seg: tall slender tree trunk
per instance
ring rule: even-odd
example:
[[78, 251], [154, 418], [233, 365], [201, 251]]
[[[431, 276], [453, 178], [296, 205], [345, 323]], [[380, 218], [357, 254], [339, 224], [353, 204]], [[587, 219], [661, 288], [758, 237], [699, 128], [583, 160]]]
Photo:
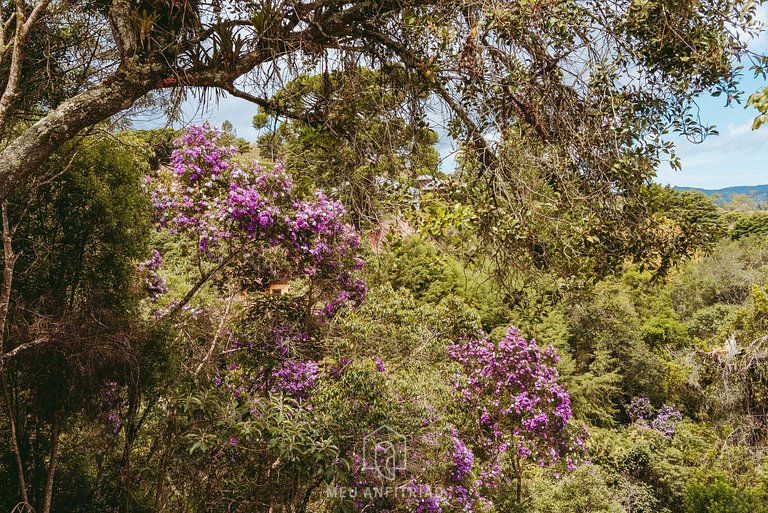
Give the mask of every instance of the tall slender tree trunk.
[[11, 294], [14, 268], [17, 256], [13, 251], [12, 242], [13, 231], [10, 226], [7, 213], [7, 202], [3, 200], [1, 208], [4, 268], [2, 285], [0, 289], [0, 381], [10, 424], [11, 445], [17, 468], [18, 482], [22, 501], [28, 504], [28, 498], [24, 467], [18, 441], [18, 433], [14, 403], [3, 362], [5, 336], [5, 329]]
[[4, 370], [2, 370], [2, 376], [0, 376], [0, 381], [2, 384], [2, 390], [5, 401], [5, 405], [7, 410], [10, 421], [10, 431], [11, 445], [17, 469], [17, 478], [22, 502], [28, 503], [28, 497], [23, 460], [21, 456], [18, 440], [18, 433], [15, 416], [15, 411], [13, 404]]
[[54, 480], [59, 451], [60, 427], [57, 419], [52, 426], [51, 431], [51, 442], [50, 455], [44, 497], [42, 507], [42, 513], [50, 513], [51, 507]]

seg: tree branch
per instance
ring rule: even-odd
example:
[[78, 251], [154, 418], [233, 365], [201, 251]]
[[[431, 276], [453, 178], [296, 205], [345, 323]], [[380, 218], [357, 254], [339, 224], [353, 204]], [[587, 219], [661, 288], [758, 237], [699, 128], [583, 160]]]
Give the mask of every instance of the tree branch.
[[226, 304], [225, 310], [221, 318], [217, 329], [206, 354], [195, 370], [194, 373], [195, 378], [197, 377], [205, 365], [210, 359], [215, 349], [219, 337], [228, 318], [233, 298], [231, 295]]
[[180, 302], [173, 306], [174, 307], [161, 317], [164, 320], [170, 320], [174, 319], [196, 294], [202, 286], [204, 286], [217, 272], [234, 259], [235, 255], [234, 253], [208, 272], [204, 274], [201, 278], [185, 295]]
[[301, 121], [310, 125], [321, 126], [323, 123], [321, 117], [313, 116], [305, 112], [300, 112], [277, 105], [269, 100], [264, 98], [258, 97], [236, 88], [233, 84], [222, 86], [221, 88], [229, 93], [233, 96], [246, 100], [262, 107], [267, 111], [279, 114], [285, 117]]
[[29, 178], [49, 156], [65, 142], [87, 127], [97, 123], [131, 106], [134, 102], [152, 89], [155, 82], [152, 72], [142, 75], [120, 71], [102, 83], [69, 99], [25, 130], [0, 152], [0, 200], [5, 199], [17, 184]]
[[478, 152], [478, 158], [485, 168], [491, 168], [496, 162], [495, 154], [488, 144], [477, 124], [473, 121], [466, 110], [462, 108], [443, 85], [437, 79], [434, 74], [430, 73], [427, 65], [423, 62], [412, 52], [403, 45], [386, 35], [374, 30], [368, 29], [364, 32], [370, 37], [377, 40], [382, 44], [392, 50], [398, 55], [405, 65], [413, 69], [431, 86], [434, 91], [448, 106], [462, 122], [467, 129], [470, 141]]
[[22, 344], [18, 346], [12, 350], [4, 353], [0, 357], [0, 370], [4, 366], [6, 362], [16, 357], [20, 354], [27, 351], [46, 343], [50, 340], [48, 337], [42, 337], [33, 341]]

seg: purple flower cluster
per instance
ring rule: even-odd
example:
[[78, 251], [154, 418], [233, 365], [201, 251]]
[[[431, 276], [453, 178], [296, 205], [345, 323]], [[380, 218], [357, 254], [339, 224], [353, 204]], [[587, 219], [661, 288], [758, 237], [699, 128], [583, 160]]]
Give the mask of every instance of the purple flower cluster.
[[474, 465], [474, 454], [458, 436], [455, 430], [452, 437], [453, 439], [453, 450], [452, 457], [454, 468], [451, 477], [454, 481], [461, 481], [469, 475]]
[[468, 487], [460, 484], [449, 486], [446, 490], [448, 498], [451, 503], [456, 505], [458, 510], [468, 513], [472, 513], [476, 511], [489, 511], [493, 504], [484, 496], [481, 489], [483, 484], [481, 480], [471, 481]]
[[406, 505], [410, 506], [408, 510], [417, 513], [442, 513], [444, 507], [447, 506], [447, 498], [440, 493], [440, 490], [433, 490], [431, 486], [411, 480], [405, 487], [404, 494], [406, 497], [404, 501]]
[[553, 347], [543, 350], [533, 341], [520, 336], [518, 330], [512, 327], [497, 345], [486, 336], [450, 346], [449, 355], [463, 368], [455, 387], [464, 403], [480, 412], [477, 422], [486, 434], [488, 442], [498, 455], [506, 452], [511, 444], [518, 459], [535, 461], [543, 467], [564, 460], [569, 468], [573, 468], [584, 451], [584, 432], [571, 426], [569, 422], [572, 416], [570, 397], [560, 383], [555, 365], [559, 359]]
[[682, 421], [682, 415], [678, 408], [673, 405], [664, 405], [657, 411], [655, 411], [648, 398], [643, 396], [632, 398], [630, 403], [626, 408], [628, 414], [632, 422], [644, 428], [657, 430], [669, 437], [674, 435], [680, 422]]
[[661, 432], [666, 436], [670, 437], [674, 435], [680, 422], [682, 421], [682, 414], [676, 406], [665, 405], [657, 411], [656, 418], [652, 419], [651, 427]]
[[319, 378], [319, 368], [317, 364], [311, 361], [285, 360], [280, 367], [272, 372], [272, 386], [270, 391], [273, 393], [282, 393], [298, 400], [308, 400], [317, 385]]
[[159, 274], [159, 269], [163, 261], [163, 258], [157, 249], [152, 249], [152, 257], [138, 264], [138, 270], [143, 282], [145, 291], [152, 301], [156, 301], [161, 295], [165, 294], [168, 290], [167, 284], [165, 278]]
[[255, 163], [246, 169], [235, 162], [236, 148], [220, 144], [221, 132], [206, 125], [190, 127], [175, 143], [171, 173], [161, 171], [157, 178], [147, 181], [154, 186], [153, 194], [156, 221], [174, 233], [185, 233], [196, 241], [199, 253], [211, 262], [222, 262], [234, 256], [242, 264], [271, 250], [273, 254], [283, 255], [283, 263], [273, 268], [276, 276], [303, 277], [320, 285], [313, 290], [325, 290], [323, 316], [332, 317], [342, 306], [359, 304], [368, 290], [366, 284], [352, 275], [365, 264], [358, 256], [361, 241], [354, 229], [344, 222], [346, 212], [342, 204], [327, 197], [321, 191], [306, 197], [297, 195], [291, 177], [280, 163], [269, 170]]
[[[413, 511], [416, 513], [442, 513], [442, 507], [445, 501], [445, 499], [439, 495], [435, 494], [422, 496], [417, 499], [406, 499], [405, 503], [414, 502], [414, 507]], [[418, 494], [422, 494], [420, 490]]]
[[230, 168], [230, 160], [237, 152], [237, 148], [233, 146], [221, 146], [216, 142], [222, 134], [219, 130], [211, 128], [207, 122], [202, 125], [189, 127], [174, 143], [175, 149], [172, 153], [172, 168], [177, 175], [187, 177], [189, 181], [195, 181], [217, 175]]
[[647, 426], [647, 420], [653, 416], [653, 408], [648, 398], [644, 396], [634, 397], [626, 407], [627, 414], [632, 422]]
[[312, 395], [320, 380], [321, 374], [319, 366], [313, 361], [286, 359], [272, 369], [261, 367], [254, 371], [250, 371], [244, 366], [234, 363], [228, 364], [225, 369], [217, 371], [214, 381], [215, 385], [231, 393], [233, 397], [237, 399], [248, 396], [259, 396], [266, 393], [277, 394], [282, 394], [304, 404], [310, 410]]

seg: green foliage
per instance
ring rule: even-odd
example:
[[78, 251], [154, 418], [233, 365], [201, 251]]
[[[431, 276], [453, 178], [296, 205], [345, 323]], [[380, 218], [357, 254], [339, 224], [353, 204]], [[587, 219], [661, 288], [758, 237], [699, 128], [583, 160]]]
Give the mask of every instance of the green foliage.
[[385, 361], [405, 370], [413, 366], [427, 373], [433, 366], [440, 366], [445, 357], [445, 347], [453, 340], [474, 335], [480, 327], [476, 312], [456, 298], [447, 297], [436, 304], [419, 302], [408, 290], [393, 290], [388, 284], [370, 289], [367, 302], [354, 312], [347, 312], [335, 322], [344, 335], [335, 345], [336, 357], [340, 359], [351, 354], [380, 355]]
[[587, 297], [577, 297], [572, 300], [569, 312], [573, 328], [570, 343], [576, 358], [585, 368], [594, 359], [594, 355], [602, 352], [611, 356], [607, 367], [622, 376], [622, 390], [625, 401], [634, 396], [642, 395], [658, 399], [663, 397], [663, 359], [649, 347], [643, 338], [641, 317], [631, 289], [625, 285], [614, 280], [607, 280], [597, 284]]
[[753, 122], [752, 127], [753, 130], [759, 129], [768, 119], [768, 88], [765, 88], [752, 94], [748, 99], [747, 106], [751, 106], [758, 110], [760, 113]]
[[730, 322], [728, 327], [738, 338], [741, 342], [748, 343], [763, 336], [768, 328], [768, 296], [765, 289], [761, 286], [756, 285], [752, 285], [751, 290], [751, 302], [744, 308], [735, 313]]
[[128, 301], [136, 260], [146, 256], [149, 232], [150, 204], [140, 186], [148, 166], [138, 140], [130, 136], [122, 136], [116, 140], [109, 138], [90, 139], [54, 158], [48, 165], [51, 173], [66, 169], [64, 177], [37, 188], [31, 202], [22, 190], [9, 207], [11, 218], [20, 223], [16, 238], [16, 251], [22, 255], [17, 264], [17, 272], [26, 277], [16, 288], [25, 301], [33, 303], [45, 297], [53, 309], [71, 305], [77, 298], [98, 295], [101, 303], [118, 302], [124, 305]]
[[401, 238], [393, 237], [391, 241], [391, 251], [382, 262], [382, 266], [379, 270], [380, 276], [385, 277], [394, 288], [404, 288], [412, 292], [419, 301], [435, 304], [451, 295], [476, 311], [483, 328], [490, 332], [496, 327], [507, 328], [513, 315], [503, 300], [503, 292], [489, 274], [489, 270], [477, 265], [467, 265], [455, 257], [445, 254], [436, 243], [417, 236], [410, 236]]
[[[210, 505], [227, 496], [227, 488], [234, 485], [244, 497], [256, 494], [284, 504], [300, 504], [308, 486], [331, 482], [342, 467], [338, 465], [339, 449], [330, 429], [334, 421], [327, 410], [310, 411], [281, 396], [275, 396], [253, 403], [232, 404], [226, 396], [205, 393], [188, 396], [176, 420], [187, 430], [182, 435], [188, 450], [190, 468], [167, 470], [172, 475], [183, 472], [204, 475], [214, 470], [217, 475], [217, 483], [206, 490], [202, 488], [186, 490], [196, 508], [208, 508], [212, 511], [225, 511], [225, 509], [210, 509]], [[281, 486], [284, 479], [293, 480], [297, 486], [289, 487]], [[221, 456], [229, 456], [230, 464]], [[248, 447], [249, 451], [238, 450], [242, 447]]]
[[[710, 21], [704, 11], [691, 8], [690, 4], [684, 1], [640, 0], [632, 2], [624, 20], [624, 29], [637, 45], [637, 51], [641, 60], [648, 64], [655, 63], [660, 67], [660, 71], [669, 75], [669, 80], [680, 79], [692, 67], [702, 66], [702, 74], [698, 79], [705, 83], [719, 82], [721, 74], [730, 69], [731, 64], [725, 54], [717, 50], [721, 42], [713, 37]], [[657, 30], [653, 20], [669, 19], [671, 24], [663, 30]], [[685, 30], [690, 40], [684, 41], [673, 35], [680, 30]]]
[[768, 498], [765, 493], [756, 487], [744, 488], [733, 484], [726, 474], [721, 471], [710, 471], [701, 471], [687, 484], [684, 502], [684, 513], [763, 513], [768, 511]]
[[668, 238], [660, 246], [658, 269], [662, 270], [666, 273], [671, 267], [699, 253], [710, 251], [714, 246], [726, 233], [726, 226], [721, 212], [712, 200], [702, 193], [695, 191], [677, 191], [671, 187], [650, 186], [648, 190], [649, 204], [654, 213], [655, 221], [663, 225], [665, 221], [670, 221], [674, 224], [671, 230], [663, 232]]
[[[424, 95], [427, 91], [409, 91], [402, 88], [411, 74], [403, 68], [395, 66], [379, 70], [358, 68], [297, 77], [276, 94], [272, 100], [277, 113], [285, 111], [316, 113], [300, 120], [280, 123], [259, 137], [260, 154], [271, 160], [285, 160], [290, 171], [302, 184], [335, 190], [353, 215], [356, 226], [374, 226], [380, 219], [385, 205], [391, 212], [394, 202], [407, 210], [418, 176], [436, 176], [439, 156], [434, 147], [438, 135], [419, 117], [421, 109], [416, 102], [408, 103], [409, 94]], [[268, 116], [276, 114], [268, 109], [254, 116], [254, 127], [269, 127]], [[312, 115], [322, 113], [322, 123], [313, 121]]]
[[688, 331], [690, 335], [703, 339], [711, 338], [723, 331], [738, 310], [740, 306], [731, 304], [719, 303], [720, 302], [703, 307], [697, 310], [693, 313], [687, 323]]
[[768, 213], [762, 212], [757, 212], [738, 216], [732, 225], [730, 232], [733, 239], [739, 239], [753, 235], [758, 236], [765, 236], [768, 232]]
[[768, 249], [759, 238], [747, 238], [736, 241], [722, 240], [710, 255], [704, 258], [698, 264], [689, 266], [671, 280], [670, 292], [674, 308], [682, 317], [687, 318], [700, 309], [719, 303], [734, 305], [741, 304], [749, 298], [752, 284], [764, 284], [768, 278]]
[[[590, 453], [595, 463], [618, 475], [620, 489], [617, 494], [625, 493], [624, 505], [627, 511], [679, 511], [692, 468], [696, 468], [710, 449], [713, 438], [712, 432], [684, 421], [671, 439], [655, 430], [632, 425], [613, 430], [592, 430]], [[626, 493], [634, 490], [641, 493]]]
[[652, 316], [644, 320], [640, 328], [644, 342], [651, 348], [655, 349], [668, 348], [681, 348], [688, 342], [688, 331], [686, 326], [679, 321], [675, 312], [670, 309], [669, 310], [657, 315]]
[[[4, 389], [24, 401], [5, 396], [2, 415], [7, 419], [9, 405], [24, 424], [17, 424], [17, 435], [27, 470], [31, 501], [40, 505], [53, 433], [60, 429], [62, 449], [57, 461], [60, 471], [53, 507], [73, 511], [86, 511], [115, 504], [103, 498], [110, 495], [94, 476], [96, 471], [88, 454], [73, 448], [93, 444], [100, 449], [106, 447], [103, 432], [109, 430], [100, 415], [105, 399], [114, 386], [125, 386], [130, 390], [124, 406], [136, 415], [136, 398], [140, 391], [164, 384], [176, 360], [169, 352], [168, 326], [140, 319], [136, 281], [136, 262], [147, 257], [150, 215], [149, 200], [141, 187], [149, 156], [139, 139], [128, 133], [106, 137], [88, 137], [51, 158], [45, 166], [49, 174], [62, 176], [40, 183], [32, 190], [18, 190], [8, 203], [13, 249], [17, 255], [9, 315], [3, 342], [6, 352], [38, 340], [45, 343], [23, 353], [2, 368]], [[0, 508], [8, 509], [18, 502], [15, 492], [0, 497]], [[6, 459], [11, 449], [5, 443], [0, 450]], [[103, 472], [110, 473], [106, 462]]]
[[610, 482], [616, 478], [598, 465], [583, 465], [570, 475], [564, 478], [555, 479], [542, 477], [533, 481], [529, 489], [530, 501], [526, 506], [526, 511], [533, 513], [626, 513], [622, 498], [627, 489], [617, 489], [615, 484]]
[[131, 132], [131, 136], [137, 139], [146, 146], [147, 156], [148, 162], [151, 170], [156, 170], [162, 165], [168, 165], [171, 160], [171, 154], [173, 150], [173, 142], [180, 134], [179, 130], [168, 128], [161, 129], [139, 130]]
[[619, 410], [618, 403], [621, 399], [621, 386], [622, 378], [614, 358], [605, 350], [599, 350], [592, 355], [593, 360], [589, 364], [586, 370], [582, 370], [577, 373], [571, 370], [572, 375], [566, 375], [564, 380], [569, 386], [575, 418], [595, 426], [612, 426], [616, 424], [616, 416]]

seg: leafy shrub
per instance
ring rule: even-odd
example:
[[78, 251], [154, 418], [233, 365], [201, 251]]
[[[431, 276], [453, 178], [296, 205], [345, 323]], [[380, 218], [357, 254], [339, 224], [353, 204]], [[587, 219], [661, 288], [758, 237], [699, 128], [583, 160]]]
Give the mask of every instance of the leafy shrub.
[[690, 481], [686, 487], [683, 512], [688, 513], [763, 513], [768, 512], [768, 503], [765, 496], [755, 488], [745, 488], [734, 485], [722, 471], [713, 471], [711, 472], [703, 472]]

